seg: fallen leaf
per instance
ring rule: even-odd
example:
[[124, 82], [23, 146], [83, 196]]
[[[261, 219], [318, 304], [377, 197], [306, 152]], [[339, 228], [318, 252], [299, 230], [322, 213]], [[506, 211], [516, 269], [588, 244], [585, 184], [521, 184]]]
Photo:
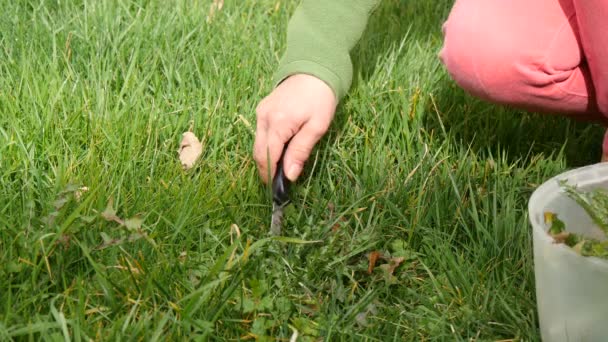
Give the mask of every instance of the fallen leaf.
[[358, 314], [357, 314], [355, 318], [355, 321], [360, 325], [364, 327], [367, 327], [368, 325], [367, 318], [367, 314], [366, 312], [362, 312]]
[[200, 283], [202, 278], [202, 274], [201, 271], [197, 270], [191, 270], [188, 277], [190, 282], [192, 286], [197, 287]]
[[140, 274], [141, 272], [140, 270], [134, 267], [128, 267], [120, 265], [115, 265], [117, 266], [106, 266], [106, 268], [112, 268], [125, 271], [129, 271], [135, 274]]
[[148, 236], [144, 233], [132, 233], [127, 239], [128, 242], [132, 242], [138, 240], [142, 238], [146, 238]]
[[346, 217], [342, 216], [343, 217], [340, 217], [338, 221], [332, 226], [332, 231], [335, 232], [339, 230], [344, 224], [348, 222], [348, 220]]
[[58, 239], [55, 243], [56, 245], [60, 245], [61, 244], [64, 248], [64, 250], [70, 247], [70, 236], [65, 234], [61, 234]]
[[101, 244], [94, 248], [96, 249], [93, 250], [102, 250], [115, 245], [119, 245], [123, 243], [126, 240], [122, 238], [114, 238], [116, 239], [112, 239], [105, 241]]
[[145, 234], [141, 233], [134, 233], [129, 236], [124, 238], [113, 238], [108, 239], [107, 236], [103, 237], [104, 241], [103, 243], [94, 248], [94, 250], [102, 250], [116, 245], [120, 245], [126, 242], [133, 242], [142, 238], [146, 238], [147, 236]]
[[551, 212], [545, 212], [544, 215], [544, 220], [546, 224], [550, 225], [548, 232], [551, 235], [557, 234], [565, 231], [565, 223], [559, 219], [557, 215]]
[[236, 224], [232, 224], [230, 227], [230, 233], [231, 245], [233, 242], [233, 234], [236, 234], [237, 238], [240, 238], [241, 234], [240, 228]]
[[222, 9], [224, 4], [224, 0], [213, 0], [213, 2], [211, 5], [209, 12], [208, 21], [210, 21], [214, 16], [216, 12], [221, 10]]
[[106, 209], [101, 213], [101, 216], [108, 221], [113, 221], [118, 223], [122, 225], [124, 225], [124, 221], [119, 218], [116, 214], [116, 210], [113, 207], [113, 200], [111, 197], [107, 205]]
[[98, 307], [96, 308], [89, 309], [84, 312], [86, 316], [87, 315], [98, 313], [101, 313], [110, 309], [106, 307]]
[[60, 210], [68, 201], [68, 198], [64, 197], [61, 197], [53, 202], [53, 205], [56, 210]]
[[369, 258], [368, 274], [370, 274], [373, 272], [375, 265], [377, 261], [381, 256], [379, 252], [378, 251], [374, 251], [370, 253], [368, 258]]
[[181, 308], [176, 304], [170, 301], [167, 303], [176, 311], [181, 311]]
[[563, 231], [565, 232], [560, 232], [556, 234], [553, 234], [552, 236], [554, 240], [554, 243], [558, 243], [557, 244], [565, 242], [568, 237], [570, 236], [570, 232], [567, 232]]
[[335, 205], [331, 202], [329, 202], [327, 206], [328, 209], [330, 214], [330, 217], [333, 217], [335, 209]]
[[388, 261], [387, 272], [391, 275], [393, 275], [396, 268], [400, 266], [402, 262], [406, 259], [403, 257], [392, 257], [394, 258], [389, 258]]
[[202, 153], [202, 145], [196, 136], [191, 132], [183, 132], [183, 138], [180, 144], [179, 154], [179, 158], [184, 168], [188, 169], [192, 168]]
[[359, 325], [366, 327], [368, 326], [368, 323], [367, 318], [369, 314], [376, 315], [377, 313], [376, 307], [374, 304], [370, 303], [366, 308], [365, 310], [361, 312], [356, 315], [355, 320]]
[[555, 214], [547, 211], [548, 212], [544, 212], [544, 221], [546, 224], [550, 224], [552, 223], [555, 216]]
[[127, 229], [130, 230], [136, 230], [140, 229], [143, 223], [143, 219], [142, 219], [138, 216], [136, 216], [129, 219], [125, 220], [124, 224]]
[[84, 193], [88, 192], [89, 190], [89, 188], [85, 186], [79, 188], [74, 192], [74, 196], [77, 201], [80, 201]]
[[384, 276], [385, 281], [389, 284], [395, 284], [398, 280], [394, 274], [397, 267], [401, 265], [405, 259], [404, 257], [394, 257], [390, 258], [382, 258], [388, 262], [377, 267], [381, 269]]
[[96, 216], [90, 215], [88, 216], [80, 216], [79, 219], [87, 223], [92, 223], [96, 218]]
[[575, 245], [571, 248], [578, 254], [581, 255], [582, 253], [583, 246], [585, 245], [585, 241], [581, 241]]
[[184, 251], [183, 252], [182, 251], [178, 257], [178, 259], [182, 262], [186, 261], [187, 253], [188, 252]]
[[110, 236], [103, 232], [101, 232], [100, 235], [101, 236], [104, 243], [107, 243], [111, 241], [112, 240], [113, 240]]
[[71, 183], [67, 185], [66, 186], [60, 193], [60, 195], [64, 195], [67, 194], [72, 193], [78, 189], [80, 187], [76, 184]]
[[58, 217], [59, 213], [58, 211], [54, 211], [47, 216], [42, 218], [42, 222], [48, 226], [50, 226], [54, 224], [56, 218]]

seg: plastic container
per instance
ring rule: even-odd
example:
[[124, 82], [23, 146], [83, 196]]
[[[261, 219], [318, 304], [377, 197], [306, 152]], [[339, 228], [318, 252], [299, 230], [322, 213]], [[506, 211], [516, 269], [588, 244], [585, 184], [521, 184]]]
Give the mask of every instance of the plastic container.
[[566, 225], [566, 230], [596, 238], [602, 239], [604, 234], [592, 221], [585, 211], [566, 195], [558, 182], [563, 179], [583, 190], [601, 187], [608, 188], [608, 163], [602, 163], [576, 169], [554, 177], [537, 188], [530, 198], [528, 209], [533, 231], [534, 261], [538, 312], [542, 341], [608, 341], [608, 261], [600, 258], [580, 256], [569, 247], [562, 244], [554, 244], [552, 238], [545, 232], [549, 228], [544, 219], [544, 212], [549, 211], [555, 213]]

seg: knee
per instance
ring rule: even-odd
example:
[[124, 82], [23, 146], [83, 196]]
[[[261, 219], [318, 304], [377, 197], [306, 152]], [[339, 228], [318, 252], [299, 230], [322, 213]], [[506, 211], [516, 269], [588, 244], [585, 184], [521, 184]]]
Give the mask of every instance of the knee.
[[478, 97], [485, 97], [483, 84], [479, 80], [477, 70], [473, 60], [475, 52], [479, 45], [474, 43], [478, 38], [479, 32], [473, 27], [470, 18], [466, 18], [464, 11], [457, 6], [461, 3], [457, 1], [454, 6], [442, 28], [443, 38], [443, 45], [439, 53], [439, 59], [443, 64], [451, 78], [462, 88], [466, 91]]
[[521, 83], [524, 76], [522, 72], [526, 67], [526, 63], [522, 63], [522, 57], [516, 55], [514, 51], [504, 45], [496, 44], [489, 35], [473, 28], [467, 18], [452, 17], [443, 25], [444, 41], [439, 57], [450, 77], [462, 88], [469, 93], [477, 97], [494, 102], [510, 102], [518, 89], [516, 85]]
[[572, 81], [575, 70], [553, 68], [546, 63], [546, 59], [539, 50], [527, 49], [522, 37], [511, 37], [502, 30], [500, 36], [490, 28], [483, 30], [475, 26], [472, 19], [461, 11], [452, 13], [443, 26], [444, 41], [439, 57], [451, 78], [463, 89], [474, 96], [497, 103], [515, 105], [528, 105], [530, 98], [542, 97], [546, 100], [557, 100], [564, 95], [560, 88], [561, 83], [568, 87], [568, 83]]
[[604, 117], [608, 118], [608, 90], [602, 88], [598, 93], [597, 98], [597, 103], [598, 109], [604, 116]]

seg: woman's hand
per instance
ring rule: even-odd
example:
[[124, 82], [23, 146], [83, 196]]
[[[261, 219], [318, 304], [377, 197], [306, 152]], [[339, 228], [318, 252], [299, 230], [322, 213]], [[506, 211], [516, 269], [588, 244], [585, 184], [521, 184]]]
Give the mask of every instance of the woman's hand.
[[287, 78], [270, 94], [261, 101], [256, 109], [257, 115], [257, 124], [254, 148], [254, 160], [256, 161], [259, 173], [264, 183], [269, 183], [268, 175], [274, 177], [276, 166], [286, 142], [290, 141], [284, 157], [284, 168], [287, 178], [293, 182], [298, 178], [315, 145], [327, 131], [335, 113], [337, 102], [334, 92], [326, 83], [316, 77], [304, 74], [297, 74]]

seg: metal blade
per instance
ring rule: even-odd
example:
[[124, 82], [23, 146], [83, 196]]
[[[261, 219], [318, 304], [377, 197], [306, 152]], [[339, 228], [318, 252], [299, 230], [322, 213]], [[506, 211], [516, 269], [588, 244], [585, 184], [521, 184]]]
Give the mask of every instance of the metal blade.
[[275, 176], [272, 183], [273, 206], [270, 231], [272, 235], [280, 235], [282, 229], [283, 209], [290, 203], [289, 192], [290, 180], [285, 176], [283, 165], [283, 158], [289, 142], [287, 142], [284, 147], [282, 154], [278, 162]]
[[270, 231], [272, 235], [280, 235], [282, 229], [283, 209], [285, 207], [276, 203], [273, 203], [273, 207], [271, 221]]

